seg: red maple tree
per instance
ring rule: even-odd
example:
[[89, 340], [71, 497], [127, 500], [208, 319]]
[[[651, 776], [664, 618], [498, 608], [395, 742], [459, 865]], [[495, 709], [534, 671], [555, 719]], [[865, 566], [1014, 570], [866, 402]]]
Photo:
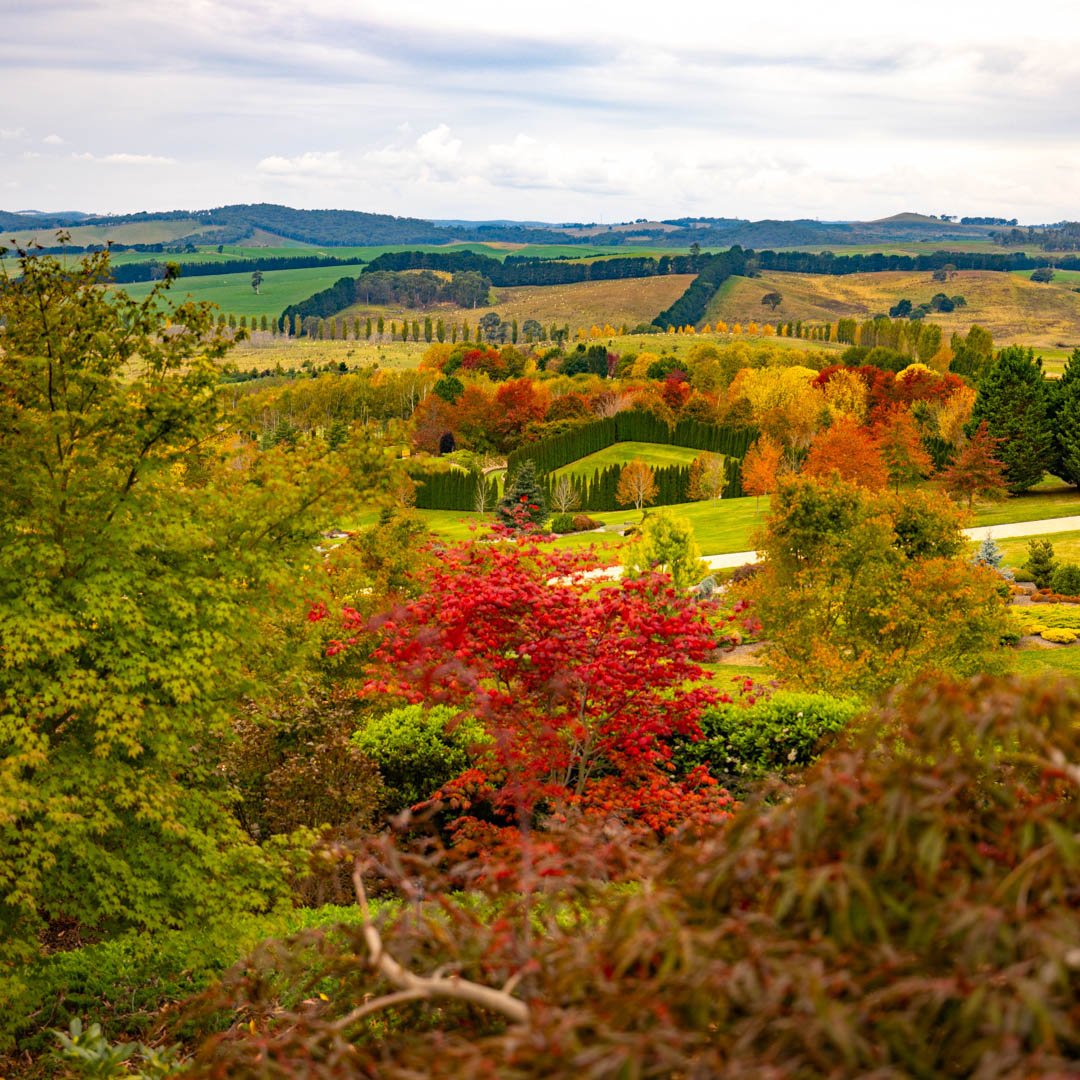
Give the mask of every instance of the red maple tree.
[[[429, 704], [450, 704], [482, 720], [490, 741], [476, 749], [475, 767], [440, 792], [460, 809], [508, 826], [535, 812], [602, 814], [667, 832], [686, 822], [723, 813], [731, 799], [701, 770], [681, 781], [672, 776], [670, 737], [698, 737], [701, 709], [722, 697], [705, 684], [710, 676], [703, 666], [724, 643], [700, 606], [676, 594], [663, 574], [613, 582], [597, 576], [596, 559], [588, 553], [547, 550], [533, 543], [464, 544], [442, 552], [440, 564], [427, 571], [421, 596], [367, 626], [375, 636], [370, 680], [364, 692]], [[347, 648], [363, 636], [364, 618], [345, 608], [346, 639], [331, 644], [331, 652]]]

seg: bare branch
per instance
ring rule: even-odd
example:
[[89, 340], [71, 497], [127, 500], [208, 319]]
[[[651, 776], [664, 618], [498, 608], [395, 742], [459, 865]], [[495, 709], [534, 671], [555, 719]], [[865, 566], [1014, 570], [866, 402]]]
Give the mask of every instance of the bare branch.
[[357, 860], [354, 867], [353, 882], [363, 921], [363, 932], [371, 957], [371, 963], [400, 991], [373, 1000], [354, 1010], [340, 1022], [338, 1026], [344, 1026], [367, 1014], [405, 1001], [448, 998], [464, 1001], [503, 1015], [514, 1023], [525, 1024], [529, 1022], [529, 1010], [527, 1005], [506, 992], [463, 979], [455, 975], [427, 977], [417, 975], [404, 968], [385, 951], [381, 937], [372, 920], [362, 879], [362, 864]]

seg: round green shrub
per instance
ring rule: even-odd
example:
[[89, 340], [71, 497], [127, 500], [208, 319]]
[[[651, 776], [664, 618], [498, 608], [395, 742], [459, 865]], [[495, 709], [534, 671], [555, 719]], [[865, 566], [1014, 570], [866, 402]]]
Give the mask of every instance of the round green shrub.
[[470, 763], [470, 748], [486, 740], [486, 735], [479, 721], [445, 706], [426, 709], [419, 705], [408, 705], [370, 719], [354, 735], [352, 740], [378, 767], [385, 786], [384, 811], [395, 814], [428, 798], [443, 785], [466, 769]]
[[1050, 585], [1053, 592], [1063, 596], [1080, 596], [1080, 565], [1068, 563], [1059, 565], [1052, 574]]
[[567, 513], [560, 513], [553, 516], [550, 523], [550, 529], [552, 533], [563, 534], [571, 533], [576, 531], [573, 516]]

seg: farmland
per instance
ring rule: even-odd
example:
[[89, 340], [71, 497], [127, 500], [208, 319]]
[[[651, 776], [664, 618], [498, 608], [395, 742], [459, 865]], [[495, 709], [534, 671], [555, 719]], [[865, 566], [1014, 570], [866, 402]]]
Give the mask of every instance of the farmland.
[[[839, 276], [765, 272], [754, 278], [736, 277], [725, 283], [709, 307], [707, 318], [713, 321], [779, 320], [834, 321], [841, 317], [870, 318], [887, 310], [905, 297], [917, 305], [940, 293], [965, 296], [966, 305], [948, 314], [931, 314], [927, 320], [940, 324], [947, 335], [955, 331], [963, 333], [975, 322], [989, 330], [997, 344], [1021, 343], [1038, 347], [1080, 343], [1080, 295], [1066, 289], [1029, 282], [1029, 276], [983, 271], [959, 271], [944, 283], [933, 281], [927, 272], [890, 272]], [[784, 299], [773, 315], [761, 304], [762, 296], [773, 291], [780, 293]]]
[[[580, 282], [566, 285], [512, 287], [492, 290], [493, 305], [480, 309], [440, 308], [438, 314], [448, 320], [475, 323], [485, 312], [494, 311], [504, 321], [535, 319], [545, 324], [569, 325], [572, 332], [578, 327], [609, 324], [615, 327], [647, 323], [683, 293], [693, 279], [692, 275], [666, 275], [652, 277]], [[346, 317], [382, 316], [386, 319], [423, 319], [428, 312], [397, 307], [356, 304], [341, 313]]]
[[[251, 273], [212, 275], [178, 280], [169, 292], [175, 297], [215, 303], [225, 312], [238, 316], [277, 317], [285, 307], [331, 285], [354, 269], [345, 265], [300, 269], [269, 271], [264, 273], [258, 295], [251, 286]], [[134, 298], [143, 298], [153, 287], [153, 283], [139, 283], [124, 286], [125, 291]]]

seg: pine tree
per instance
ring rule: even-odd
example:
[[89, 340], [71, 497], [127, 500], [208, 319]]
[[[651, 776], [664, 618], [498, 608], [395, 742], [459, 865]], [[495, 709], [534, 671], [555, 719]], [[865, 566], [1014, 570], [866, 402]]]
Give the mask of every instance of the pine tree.
[[1057, 447], [1061, 464], [1062, 478], [1080, 487], [1080, 349], [1075, 349], [1068, 360], [1060, 382], [1060, 406], [1056, 418], [1056, 433]]
[[970, 435], [985, 421], [990, 435], [1000, 441], [999, 456], [1004, 466], [1004, 477], [1009, 490], [1014, 493], [1024, 491], [1038, 483], [1053, 462], [1055, 447], [1044, 377], [1031, 349], [1014, 346], [1002, 350], [980, 380], [977, 397], [968, 429]]
[[505, 494], [496, 507], [496, 514], [499, 521], [507, 527], [520, 530], [529, 528], [540, 529], [547, 520], [549, 513], [542, 485], [537, 474], [535, 463], [527, 458], [518, 468], [512, 480], [507, 485]]
[[1027, 570], [1036, 586], [1041, 589], [1048, 588], [1057, 565], [1054, 550], [1051, 542], [1047, 539], [1033, 538], [1028, 543]]

